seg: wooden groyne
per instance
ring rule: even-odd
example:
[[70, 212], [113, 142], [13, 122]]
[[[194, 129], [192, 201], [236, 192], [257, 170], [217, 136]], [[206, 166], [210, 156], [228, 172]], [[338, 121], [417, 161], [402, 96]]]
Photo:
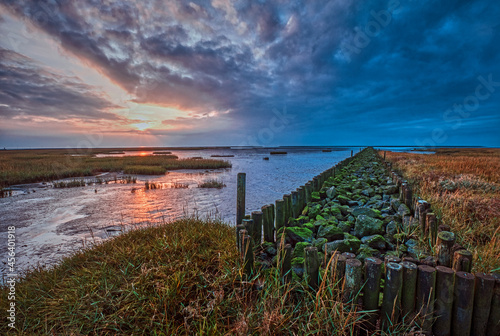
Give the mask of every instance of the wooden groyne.
[[[295, 281], [304, 283], [313, 291], [324, 285], [342, 289], [342, 301], [352, 304], [360, 311], [365, 311], [365, 320], [362, 324], [365, 330], [385, 329], [390, 330], [400, 322], [411, 323], [427, 333], [437, 335], [500, 335], [500, 274], [471, 274], [472, 259], [470, 252], [456, 245], [455, 236], [447, 227], [440, 226], [431, 204], [415, 196], [410, 184], [392, 170], [390, 165], [373, 148], [367, 148], [313, 178], [304, 185], [250, 215], [244, 213], [244, 175], [238, 176], [237, 223], [237, 241], [246, 274], [252, 276], [265, 269], [275, 267], [280, 269], [284, 281]], [[430, 251], [426, 246], [434, 247]]]

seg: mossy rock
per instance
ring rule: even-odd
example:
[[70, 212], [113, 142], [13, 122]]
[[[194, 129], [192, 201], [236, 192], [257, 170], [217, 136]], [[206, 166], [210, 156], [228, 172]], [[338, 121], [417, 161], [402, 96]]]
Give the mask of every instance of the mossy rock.
[[344, 236], [344, 232], [340, 229], [337, 227], [333, 225], [327, 225], [325, 226], [321, 226], [318, 230], [317, 237], [320, 238], [325, 238], [330, 241], [342, 239]]
[[302, 278], [304, 273], [304, 258], [300, 257], [296, 257], [298, 258], [293, 258], [291, 261], [291, 266], [294, 273], [300, 278]]
[[353, 216], [357, 217], [361, 215], [365, 215], [373, 218], [377, 218], [380, 217], [380, 211], [367, 207], [355, 207], [351, 212]]
[[342, 195], [338, 195], [340, 196], [337, 196], [337, 200], [339, 201], [341, 205], [348, 205], [348, 202], [351, 200], [347, 197]]
[[315, 201], [319, 201], [321, 198], [319, 192], [315, 191], [316, 192], [312, 192], [311, 197], [312, 200]]
[[380, 255], [380, 252], [376, 249], [369, 247], [368, 245], [362, 244], [357, 252], [357, 257], [355, 257], [361, 261], [364, 261], [366, 258], [371, 257], [375, 257]]
[[338, 228], [344, 232], [350, 232], [350, 231], [352, 227], [352, 223], [347, 221], [343, 221], [338, 224]]
[[410, 209], [405, 205], [407, 204], [400, 204], [397, 210], [398, 216], [399, 214], [402, 218], [403, 217], [407, 215], [410, 215], [411, 213]]
[[291, 244], [294, 245], [299, 242], [305, 242], [312, 243], [313, 237], [313, 231], [310, 229], [303, 227], [286, 227], [285, 230], [286, 238], [286, 242]]
[[380, 235], [374, 235], [370, 236], [366, 236], [360, 239], [362, 243], [367, 245], [371, 248], [377, 249], [378, 250], [382, 250], [386, 248], [386, 243], [387, 243], [384, 237]]
[[303, 242], [298, 242], [295, 246], [292, 253], [292, 258], [304, 258], [304, 249], [307, 247], [311, 246], [311, 243]]
[[313, 244], [313, 246], [318, 248], [318, 251], [322, 251], [324, 247], [324, 245], [329, 241], [325, 238], [320, 238], [313, 240], [312, 246]]
[[334, 251], [337, 251], [343, 253], [343, 252], [347, 252], [356, 253], [358, 250], [361, 244], [360, 240], [356, 238], [357, 239], [350, 239], [336, 240], [325, 244], [326, 253], [330, 253]]
[[368, 236], [376, 234], [383, 234], [384, 232], [383, 221], [381, 220], [364, 215], [359, 215], [356, 220], [355, 224], [354, 233], [355, 236], [360, 237]]

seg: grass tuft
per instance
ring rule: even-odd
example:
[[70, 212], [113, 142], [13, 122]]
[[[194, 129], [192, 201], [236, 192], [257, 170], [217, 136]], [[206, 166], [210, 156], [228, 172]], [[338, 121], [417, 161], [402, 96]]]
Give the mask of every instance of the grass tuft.
[[201, 188], [213, 188], [220, 189], [226, 186], [223, 182], [222, 180], [216, 179], [210, 179], [203, 181], [204, 182], [198, 184], [198, 187]]

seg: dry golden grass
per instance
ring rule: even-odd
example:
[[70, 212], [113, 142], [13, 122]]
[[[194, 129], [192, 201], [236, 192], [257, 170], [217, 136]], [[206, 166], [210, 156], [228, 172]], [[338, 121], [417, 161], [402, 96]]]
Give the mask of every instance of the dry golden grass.
[[448, 224], [458, 236], [458, 242], [471, 251], [474, 256], [474, 266], [473, 271], [488, 271], [499, 270], [500, 264], [500, 149], [466, 148], [449, 148], [445, 149], [437, 149], [435, 154], [421, 154], [390, 152], [386, 152], [386, 158], [393, 163], [393, 168], [403, 174], [415, 187], [418, 195], [432, 204], [433, 209], [438, 215], [442, 224]]

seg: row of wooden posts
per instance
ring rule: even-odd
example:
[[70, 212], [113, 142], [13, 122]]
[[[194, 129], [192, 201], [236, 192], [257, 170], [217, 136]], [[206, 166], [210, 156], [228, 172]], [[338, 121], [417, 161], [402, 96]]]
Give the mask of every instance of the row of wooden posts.
[[[424, 265], [418, 266], [418, 278], [420, 282], [420, 271], [425, 276], [428, 287], [432, 289], [427, 299], [427, 306], [422, 310], [428, 314], [423, 325], [425, 330], [430, 331], [432, 326], [433, 335], [500, 335], [500, 274], [496, 273], [492, 274], [481, 272], [474, 274], [470, 273], [472, 268], [472, 253], [456, 244], [456, 235], [450, 231], [450, 227], [445, 225], [439, 225], [430, 203], [414, 195], [410, 184], [399, 174], [392, 170], [392, 163], [385, 161], [385, 152], [382, 161], [390, 171], [394, 183], [399, 187], [400, 195], [400, 201], [408, 206], [414, 217], [419, 223], [421, 238], [435, 248], [435, 265]], [[405, 273], [403, 273], [403, 284], [405, 277]], [[406, 296], [403, 290], [402, 297]], [[417, 298], [419, 294], [417, 289]]]
[[[374, 328], [379, 318], [381, 328], [386, 329], [402, 320], [409, 321], [415, 318], [421, 328], [436, 335], [500, 335], [500, 275], [483, 273], [471, 274], [472, 256], [468, 251], [462, 249], [454, 251], [455, 238], [454, 234], [437, 226], [436, 216], [431, 212], [430, 204], [420, 199], [414, 200], [410, 186], [392, 171], [393, 180], [399, 187], [401, 201], [411, 209], [419, 223], [423, 237], [430, 240], [432, 246], [436, 245], [437, 254], [435, 264], [423, 263], [416, 259], [407, 257], [402, 260], [393, 256], [387, 256], [384, 261], [377, 258], [366, 258], [363, 264], [353, 253], [333, 253], [325, 256], [325, 260], [319, 260], [317, 247], [309, 247], [305, 249], [305, 275], [310, 289], [317, 289], [320, 281], [320, 266], [326, 266], [328, 270], [325, 281], [329, 281], [329, 285], [341, 286], [343, 301], [359, 305], [363, 310], [369, 312], [366, 328]], [[310, 201], [312, 192], [320, 190], [324, 181], [352, 161], [351, 157], [317, 176], [303, 186], [272, 204], [262, 207], [262, 211], [252, 212], [251, 216], [245, 216], [245, 174], [238, 174], [237, 219], [236, 234], [238, 247], [242, 255], [245, 273], [251, 275], [254, 271], [254, 258], [253, 247], [263, 241], [274, 242], [274, 233], [281, 228], [290, 217], [297, 218], [306, 204]], [[279, 247], [278, 267], [284, 279], [290, 281], [292, 272], [291, 265], [293, 248], [289, 243]], [[379, 307], [379, 297], [382, 291], [382, 303]], [[381, 279], [385, 279], [383, 289], [381, 287]], [[386, 163], [387, 168], [391, 170], [391, 163]]]

